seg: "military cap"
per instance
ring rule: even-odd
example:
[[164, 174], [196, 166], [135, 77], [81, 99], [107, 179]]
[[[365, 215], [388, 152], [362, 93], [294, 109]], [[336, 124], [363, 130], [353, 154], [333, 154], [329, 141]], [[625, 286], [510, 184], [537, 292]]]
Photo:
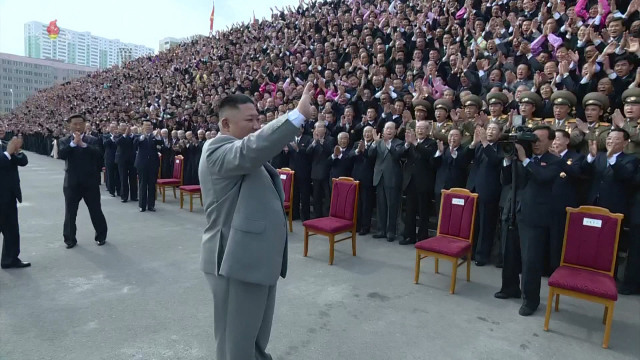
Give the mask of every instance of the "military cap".
[[585, 95], [582, 103], [584, 108], [585, 107], [589, 105], [595, 105], [599, 106], [603, 110], [607, 110], [609, 107], [609, 100], [607, 96], [598, 92], [592, 92]]
[[553, 105], [567, 105], [571, 108], [575, 107], [577, 101], [576, 96], [572, 93], [568, 91], [564, 90], [559, 90], [561, 91], [556, 91], [551, 95], [550, 100]]
[[452, 103], [448, 100], [444, 99], [439, 99], [435, 101], [434, 106], [435, 109], [443, 109], [449, 112], [453, 107]]
[[533, 92], [529, 91], [523, 91], [520, 96], [519, 103], [526, 103], [533, 104], [538, 110], [542, 105], [542, 98], [537, 94]]
[[622, 100], [624, 104], [640, 104], [640, 88], [633, 88], [625, 90], [622, 94]]
[[508, 104], [509, 103], [508, 98], [504, 93], [500, 92], [491, 92], [486, 95], [486, 97], [488, 105], [499, 103], [503, 105], [504, 106]]
[[475, 106], [479, 109], [482, 109], [482, 102], [481, 98], [475, 95], [469, 95], [462, 99], [462, 104], [465, 106]]
[[427, 112], [431, 107], [431, 105], [428, 101], [420, 99], [413, 102], [415, 112], [419, 110]]

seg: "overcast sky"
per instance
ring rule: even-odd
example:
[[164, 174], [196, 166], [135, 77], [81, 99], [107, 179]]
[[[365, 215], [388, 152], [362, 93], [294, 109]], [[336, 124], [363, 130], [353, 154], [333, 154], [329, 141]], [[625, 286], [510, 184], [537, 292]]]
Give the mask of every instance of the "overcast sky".
[[[165, 37], [183, 37], [199, 34], [209, 34], [209, 19], [213, 3], [213, 0], [113, 0], [96, 2], [84, 0], [0, 0], [0, 52], [24, 55], [24, 24], [30, 21], [49, 22], [56, 19], [59, 27], [77, 31], [88, 31], [94, 35], [150, 47], [157, 51], [159, 40]], [[299, 0], [216, 0], [214, 30], [222, 30], [232, 23], [243, 21], [248, 22], [253, 16], [253, 9], [257, 18], [268, 17], [270, 13], [269, 6], [297, 5]]]

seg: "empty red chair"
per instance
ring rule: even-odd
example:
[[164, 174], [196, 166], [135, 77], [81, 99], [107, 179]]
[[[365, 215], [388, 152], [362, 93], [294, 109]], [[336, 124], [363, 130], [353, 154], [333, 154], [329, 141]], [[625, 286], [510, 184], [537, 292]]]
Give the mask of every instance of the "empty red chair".
[[172, 178], [168, 179], [157, 179], [157, 185], [158, 189], [162, 192], [162, 201], [165, 202], [166, 188], [170, 186], [173, 190], [174, 198], [177, 198], [176, 192], [176, 188], [183, 185], [183, 180], [184, 170], [183, 172], [184, 164], [184, 160], [183, 156], [179, 155], [175, 157]]
[[544, 330], [548, 331], [552, 302], [555, 294], [555, 311], [559, 311], [559, 300], [561, 294], [602, 304], [605, 306], [603, 320], [605, 327], [603, 348], [608, 348], [614, 307], [618, 297], [614, 273], [621, 225], [623, 214], [614, 214], [603, 208], [590, 206], [581, 206], [579, 209], [567, 208], [567, 215], [561, 263], [548, 280], [549, 290], [544, 326]]
[[[467, 281], [470, 281], [470, 266], [477, 201], [477, 194], [461, 188], [453, 188], [449, 190], [442, 190], [442, 194], [437, 232], [436, 236], [428, 239], [422, 240], [415, 244], [416, 254], [415, 274], [414, 283], [418, 284], [420, 271], [420, 263], [422, 259], [430, 256], [435, 258], [435, 273], [438, 273], [439, 259], [450, 260], [453, 264], [450, 291], [452, 295], [455, 291], [457, 268], [466, 262], [467, 266]], [[458, 262], [463, 256], [467, 256], [463, 262]]]
[[[356, 240], [357, 206], [359, 182], [349, 177], [341, 177], [337, 179], [333, 179], [330, 213], [329, 217], [320, 218], [309, 220], [303, 222], [304, 230], [304, 252], [303, 256], [307, 257], [308, 249], [308, 240], [310, 236], [317, 235], [323, 235], [329, 237], [330, 247], [330, 254], [329, 265], [333, 265], [334, 255], [334, 247], [336, 243], [349, 239], [352, 241], [352, 254], [356, 257]], [[334, 236], [349, 232], [352, 234], [341, 239], [336, 240]]]
[[286, 214], [287, 212], [289, 227], [289, 231], [292, 232], [292, 212], [293, 208], [292, 206], [293, 192], [293, 188], [295, 172], [288, 168], [282, 168], [277, 170], [280, 175], [280, 178], [282, 182], [284, 194], [284, 207]]
[[194, 197], [199, 198], [202, 206], [203, 206], [202, 196], [201, 189], [200, 185], [184, 185], [179, 187], [180, 195], [180, 208], [183, 209], [184, 197], [185, 193], [189, 195], [190, 207], [190, 212], [194, 211], [193, 210], [193, 201]]

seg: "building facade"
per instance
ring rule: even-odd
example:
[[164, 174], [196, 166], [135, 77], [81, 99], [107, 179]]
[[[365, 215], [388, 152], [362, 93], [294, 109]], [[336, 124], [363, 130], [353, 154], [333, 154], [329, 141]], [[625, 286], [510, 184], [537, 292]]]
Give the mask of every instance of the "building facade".
[[39, 90], [50, 87], [56, 84], [61, 84], [75, 78], [84, 76], [98, 69], [95, 67], [90, 67], [68, 64], [58, 60], [45, 60], [26, 57], [3, 53], [0, 53], [0, 113], [10, 112], [12, 108], [17, 107], [29, 97]]
[[165, 51], [169, 49], [174, 46], [178, 45], [186, 39], [182, 38], [179, 38], [168, 37], [161, 39], [159, 42], [159, 52]]
[[47, 31], [48, 24], [33, 21], [24, 24], [24, 41], [25, 55], [34, 58], [60, 60], [66, 63], [103, 69], [115, 65], [120, 65], [135, 58], [156, 53], [154, 49], [143, 46], [100, 37], [93, 35], [89, 32], [78, 32], [60, 27], [60, 32], [57, 40], [50, 40]]

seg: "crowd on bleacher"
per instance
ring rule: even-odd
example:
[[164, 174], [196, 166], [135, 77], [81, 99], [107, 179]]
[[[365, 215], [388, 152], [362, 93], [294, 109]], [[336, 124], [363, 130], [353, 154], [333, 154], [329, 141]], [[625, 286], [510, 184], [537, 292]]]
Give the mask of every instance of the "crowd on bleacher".
[[[306, 120], [298, 136], [270, 161], [274, 167], [295, 170], [293, 216], [303, 220], [328, 215], [331, 177], [350, 176], [361, 182], [358, 232], [409, 245], [429, 236], [429, 217], [437, 213], [441, 189], [466, 188], [479, 194], [477, 235], [474, 256], [477, 265], [502, 264], [500, 225], [507, 221], [509, 184], [504, 173], [504, 151], [497, 145], [502, 134], [549, 127], [552, 153], [568, 166], [546, 190], [555, 203], [548, 215], [560, 218], [560, 228], [546, 239], [545, 273], [550, 273], [559, 266], [566, 206], [595, 205], [623, 214], [626, 231], [620, 250], [628, 254], [621, 294], [640, 293], [640, 134], [637, 127], [640, 119], [640, 19], [638, 15], [639, 0], [498, 1], [486, 0], [388, 0], [301, 2], [298, 6], [272, 10], [271, 19], [256, 20], [180, 44], [154, 56], [143, 57], [36, 93], [11, 113], [1, 117], [10, 135], [23, 134], [26, 149], [55, 157], [56, 140], [69, 134], [63, 119], [74, 113], [82, 113], [92, 125], [86, 130], [100, 138], [115, 131], [134, 133], [144, 120], [150, 120], [164, 137], [162, 178], [173, 176], [172, 161], [177, 154], [185, 156], [185, 184], [198, 184], [197, 167], [204, 142], [219, 133], [218, 103], [227, 95], [241, 93], [253, 98], [263, 123], [267, 123], [295, 108], [306, 82], [313, 82], [316, 90], [313, 117]], [[380, 170], [368, 156], [370, 147], [380, 136], [394, 161]], [[603, 152], [617, 175], [587, 167]], [[482, 148], [493, 148], [500, 162], [489, 161]], [[398, 216], [404, 221], [402, 232], [395, 228]], [[527, 150], [526, 160], [538, 161]], [[371, 224], [375, 207], [377, 228]]]

